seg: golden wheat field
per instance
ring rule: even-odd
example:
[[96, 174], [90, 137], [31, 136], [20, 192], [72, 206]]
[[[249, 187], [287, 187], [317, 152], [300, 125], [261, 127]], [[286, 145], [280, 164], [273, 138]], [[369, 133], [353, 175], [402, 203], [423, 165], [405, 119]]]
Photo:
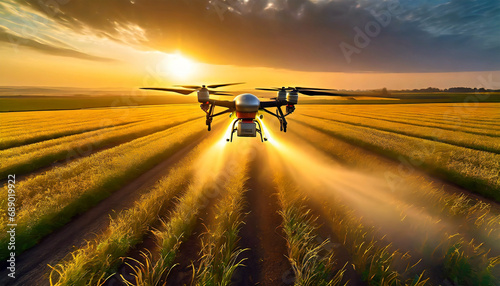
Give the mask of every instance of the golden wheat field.
[[[0, 155], [2, 180], [1, 217], [0, 243], [16, 248], [1, 247], [2, 285], [99, 285], [500, 285], [500, 103], [441, 104], [327, 105], [300, 105], [289, 118], [288, 133], [280, 132], [276, 120], [264, 114], [262, 122], [268, 141], [263, 143], [257, 138], [236, 138], [232, 143], [226, 142], [230, 119], [225, 116], [216, 118], [211, 133], [206, 130], [203, 113], [197, 104], [179, 104], [69, 110], [0, 113]], [[17, 280], [6, 276], [14, 250]]]

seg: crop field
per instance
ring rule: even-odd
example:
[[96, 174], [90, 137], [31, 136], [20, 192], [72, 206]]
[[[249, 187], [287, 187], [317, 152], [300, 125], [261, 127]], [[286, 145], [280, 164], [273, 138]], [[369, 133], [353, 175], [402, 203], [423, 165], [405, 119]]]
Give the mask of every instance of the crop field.
[[[279, 132], [278, 121], [265, 114], [262, 124], [269, 141], [263, 143], [257, 138], [235, 137], [232, 143], [226, 142], [231, 121], [227, 116], [216, 117], [211, 132], [207, 132], [204, 115], [197, 104], [173, 104], [126, 107], [6, 112], [0, 113], [0, 169], [2, 185], [0, 228], [1, 285], [381, 285], [500, 285], [500, 103], [431, 103], [427, 104], [398, 104], [298, 105], [296, 111], [288, 117], [288, 133]], [[16, 280], [7, 277], [14, 256]]]

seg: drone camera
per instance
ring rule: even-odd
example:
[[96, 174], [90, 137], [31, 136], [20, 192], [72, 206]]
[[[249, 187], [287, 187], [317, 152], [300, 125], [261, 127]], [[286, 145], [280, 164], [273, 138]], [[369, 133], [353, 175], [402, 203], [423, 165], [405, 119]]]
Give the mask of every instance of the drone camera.
[[237, 136], [240, 137], [256, 137], [256, 124], [253, 122], [245, 122], [239, 121], [237, 127]]

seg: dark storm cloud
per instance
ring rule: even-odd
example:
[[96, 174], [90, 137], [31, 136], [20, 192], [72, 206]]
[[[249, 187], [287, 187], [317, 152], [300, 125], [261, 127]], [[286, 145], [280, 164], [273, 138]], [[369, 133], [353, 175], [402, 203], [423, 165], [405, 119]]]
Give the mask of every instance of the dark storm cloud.
[[[43, 12], [65, 25], [81, 31], [91, 29], [95, 33], [126, 42], [132, 42], [145, 49], [157, 49], [168, 52], [179, 50], [194, 54], [198, 59], [209, 63], [286, 68], [296, 70], [319, 71], [414, 72], [500, 70], [499, 1], [414, 1], [402, 2], [393, 1], [345, 0], [331, 1], [321, 0], [313, 1], [293, 0], [257, 1], [187, 0], [170, 1], [162, 0], [108, 0], [25, 0], [21, 2]], [[127, 31], [127, 27], [140, 27], [145, 33], [144, 38]]]
[[6, 28], [0, 26], [0, 42], [7, 43], [14, 46], [14, 48], [19, 46], [26, 47], [36, 50], [40, 52], [52, 55], [77, 58], [89, 60], [100, 61], [114, 61], [106, 58], [98, 57], [94, 56], [77, 51], [72, 49], [54, 46], [49, 44], [40, 42], [33, 39], [25, 38], [14, 34], [9, 32]]

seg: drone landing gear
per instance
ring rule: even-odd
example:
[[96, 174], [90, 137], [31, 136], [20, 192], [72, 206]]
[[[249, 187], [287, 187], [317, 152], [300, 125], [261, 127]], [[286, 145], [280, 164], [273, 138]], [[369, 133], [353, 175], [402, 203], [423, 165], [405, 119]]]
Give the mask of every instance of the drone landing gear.
[[208, 120], [207, 118], [206, 124], [208, 127], [208, 131], [211, 131], [211, 123], [212, 119]]
[[293, 112], [295, 108], [293, 105], [287, 105], [287, 114], [284, 114], [281, 108], [281, 105], [279, 105], [276, 109], [276, 111], [277, 112], [273, 113], [264, 108], [261, 108], [263, 111], [275, 117], [279, 120], [280, 126], [280, 131], [286, 132], [287, 130], [287, 122], [285, 118], [287, 116]]
[[280, 131], [282, 131], [286, 133], [287, 129], [287, 123], [285, 119], [283, 118], [279, 118], [280, 126]]
[[203, 104], [200, 106], [203, 111], [205, 111], [206, 115], [206, 124], [208, 127], [208, 131], [211, 131], [211, 125], [213, 118], [213, 114], [215, 109], [213, 104], [207, 105], [209, 104]]
[[202, 103], [200, 106], [200, 107], [206, 114], [206, 124], [208, 128], [208, 131], [211, 131], [211, 126], [213, 119], [213, 117], [228, 113], [234, 111], [228, 108], [227, 110], [214, 114], [215, 109], [215, 105], [211, 103], [207, 102], [208, 103]]
[[278, 119], [279, 119], [280, 123], [280, 131], [282, 131], [286, 133], [287, 129], [287, 122], [285, 118], [289, 113], [288, 112], [285, 116], [283, 113], [281, 109], [281, 107], [278, 107], [276, 111]]

